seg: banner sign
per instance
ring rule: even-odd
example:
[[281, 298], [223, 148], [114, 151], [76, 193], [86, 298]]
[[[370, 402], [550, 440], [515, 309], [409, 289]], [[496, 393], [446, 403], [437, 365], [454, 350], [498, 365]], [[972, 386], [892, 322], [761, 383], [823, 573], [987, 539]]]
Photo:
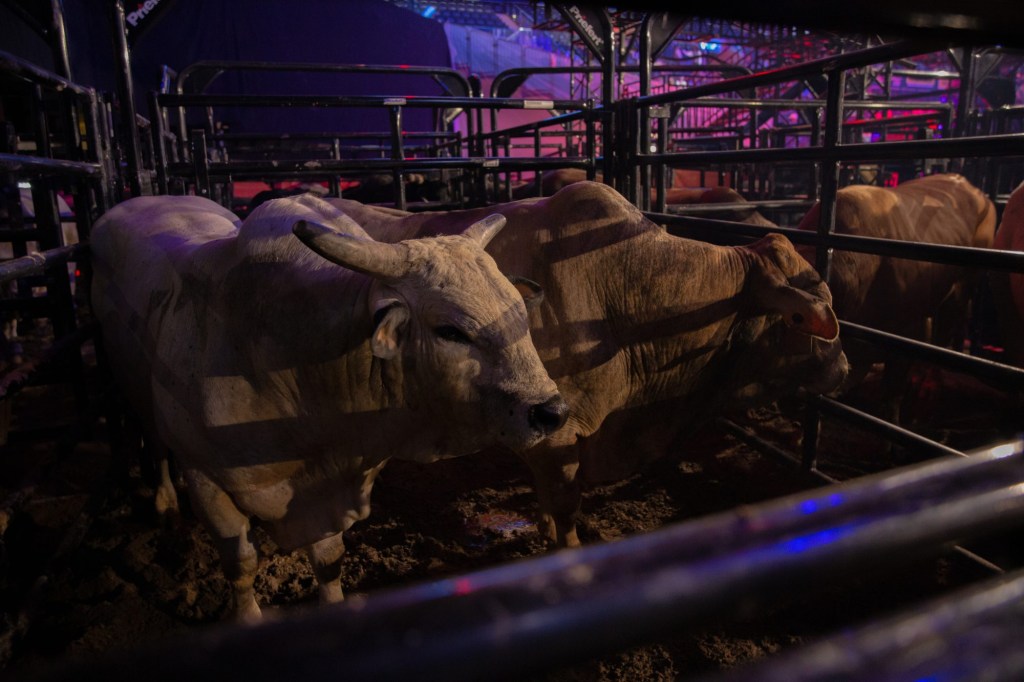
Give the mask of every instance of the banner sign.
[[147, 28], [152, 25], [163, 11], [171, 4], [172, 0], [128, 0], [125, 4], [125, 18], [129, 45], [133, 45]]
[[606, 46], [610, 37], [611, 19], [606, 9], [577, 4], [553, 3], [554, 7], [562, 14], [600, 62], [604, 63]]

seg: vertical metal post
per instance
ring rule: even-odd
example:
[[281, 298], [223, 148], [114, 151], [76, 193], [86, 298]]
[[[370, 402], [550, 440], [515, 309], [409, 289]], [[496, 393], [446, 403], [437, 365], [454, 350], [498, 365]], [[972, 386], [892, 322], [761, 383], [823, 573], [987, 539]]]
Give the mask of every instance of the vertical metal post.
[[169, 194], [166, 145], [166, 119], [161, 114], [156, 91], [149, 94], [149, 101], [151, 116], [153, 120], [155, 138], [154, 142], [155, 164], [158, 192], [162, 195]]
[[143, 195], [143, 187], [140, 145], [136, 121], [136, 115], [129, 46], [127, 40], [126, 18], [123, 0], [114, 0], [114, 36], [116, 47], [116, 57], [119, 68], [117, 74], [120, 111], [120, 120], [122, 128], [122, 138], [125, 142], [126, 159], [129, 189], [133, 196]]
[[[404, 150], [402, 136], [402, 110], [400, 106], [395, 105], [390, 107], [390, 112], [392, 160], [400, 161], [404, 159]], [[400, 169], [392, 170], [393, 181], [395, 185], [395, 205], [400, 210], [406, 210], [407, 205], [404, 181], [404, 172]]]
[[974, 47], [963, 47], [960, 53], [960, 77], [955, 128], [952, 132], [952, 137], [963, 137], [966, 133], [966, 123], [973, 104], [976, 88], [977, 69], [976, 65], [978, 53]]
[[[652, 76], [653, 51], [651, 42], [651, 21], [654, 14], [647, 14], [641, 24], [639, 44], [639, 96], [644, 97], [650, 95]], [[649, 107], [644, 106], [639, 113], [640, 141], [639, 154], [646, 154], [650, 153], [651, 137], [651, 120]], [[639, 179], [641, 200], [641, 208], [649, 211], [650, 203], [650, 193], [652, 181], [650, 165], [644, 164], [639, 169], [640, 175]]]
[[190, 140], [192, 161], [195, 175], [196, 191], [200, 196], [211, 198], [211, 186], [209, 170], [209, 162], [205, 131], [201, 129], [196, 129], [191, 132]]
[[51, 0], [51, 26], [53, 33], [53, 39], [50, 46], [52, 51], [54, 64], [59, 75], [68, 80], [73, 80], [68, 51], [66, 24], [62, 0]]
[[113, 155], [110, 143], [110, 128], [105, 103], [101, 101], [100, 95], [94, 91], [90, 94], [88, 105], [87, 124], [90, 132], [89, 142], [93, 159], [101, 166], [100, 189], [98, 195], [99, 208], [102, 213], [116, 202], [115, 183], [116, 175], [112, 167], [112, 159]]
[[615, 86], [617, 75], [617, 66], [618, 54], [617, 37], [606, 10], [602, 10], [600, 14], [601, 20], [601, 29], [605, 37], [604, 46], [602, 84], [602, 106], [604, 114], [604, 119], [602, 129], [602, 145], [604, 182], [609, 184], [618, 189], [615, 177], [616, 165], [614, 144], [615, 118], [614, 103], [616, 99]]
[[[663, 163], [658, 163], [655, 168], [656, 170], [656, 184], [657, 196], [656, 211], [662, 213], [666, 212], [667, 208], [667, 193], [666, 168]], [[668, 132], [672, 119], [670, 106], [666, 106], [665, 116], [658, 119], [658, 134], [657, 147], [659, 155], [665, 153], [667, 148], [669, 136]]]
[[[824, 236], [833, 232], [835, 224], [835, 206], [839, 180], [840, 162], [834, 158], [842, 130], [845, 83], [845, 70], [831, 70], [826, 73], [827, 79], [827, 90], [824, 131], [824, 147], [826, 159], [821, 165], [820, 219], [817, 228], [817, 234]], [[818, 439], [820, 430], [820, 413], [814, 405], [808, 403], [804, 409], [802, 467], [810, 471], [816, 464]], [[832, 250], [819, 244], [816, 248], [815, 267], [824, 280], [829, 280]]]
[[[540, 126], [536, 126], [534, 129], [534, 153], [535, 157], [540, 158], [542, 153], [542, 132]], [[534, 172], [534, 183], [536, 196], [543, 196], [542, 174], [542, 170], [536, 169]]]
[[596, 176], [596, 141], [597, 135], [595, 125], [595, 121], [594, 104], [593, 99], [587, 99], [586, 129], [586, 155], [590, 163], [587, 172], [587, 180], [595, 180]]
[[[341, 190], [340, 175], [332, 175], [329, 179], [329, 194], [333, 197], [342, 197]], [[331, 151], [332, 159], [339, 161], [341, 160], [341, 151], [340, 138], [336, 137], [332, 139]]]

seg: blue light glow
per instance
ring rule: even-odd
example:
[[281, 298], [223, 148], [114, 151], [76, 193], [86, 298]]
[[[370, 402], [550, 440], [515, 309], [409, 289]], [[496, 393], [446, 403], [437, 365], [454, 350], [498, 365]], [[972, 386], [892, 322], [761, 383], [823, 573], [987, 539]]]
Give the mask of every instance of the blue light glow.
[[833, 543], [847, 535], [862, 524], [851, 523], [844, 525], [817, 531], [793, 538], [779, 544], [779, 548], [786, 553], [802, 553], [812, 549]]
[[432, 17], [436, 13], [437, 9], [434, 5], [429, 5], [421, 13], [423, 17], [428, 18]]
[[721, 44], [716, 41], [699, 41], [699, 46], [702, 51], [714, 53], [721, 51]]
[[818, 499], [809, 499], [800, 502], [798, 506], [799, 510], [802, 514], [809, 515], [823, 509], [840, 505], [843, 501], [843, 495], [840, 493], [833, 493], [824, 498]]

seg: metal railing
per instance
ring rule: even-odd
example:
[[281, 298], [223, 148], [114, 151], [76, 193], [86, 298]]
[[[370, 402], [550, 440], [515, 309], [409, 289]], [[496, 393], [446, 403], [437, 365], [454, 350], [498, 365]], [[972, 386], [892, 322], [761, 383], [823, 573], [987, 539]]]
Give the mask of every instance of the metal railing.
[[483, 672], [497, 679], [516, 679], [559, 665], [639, 644], [667, 631], [772, 605], [774, 596], [799, 587], [802, 594], [943, 553], [951, 542], [1024, 524], [1024, 441], [1015, 440], [972, 452], [969, 457], [944, 458], [672, 526], [617, 542], [557, 553], [429, 583], [391, 590], [338, 605], [293, 613], [289, 618], [247, 626], [223, 625], [185, 637], [107, 656], [95, 662], [70, 662], [40, 674], [15, 679], [39, 682], [62, 679], [220, 680], [227, 676], [258, 680], [343, 674], [354, 679], [399, 680], [476, 680]]

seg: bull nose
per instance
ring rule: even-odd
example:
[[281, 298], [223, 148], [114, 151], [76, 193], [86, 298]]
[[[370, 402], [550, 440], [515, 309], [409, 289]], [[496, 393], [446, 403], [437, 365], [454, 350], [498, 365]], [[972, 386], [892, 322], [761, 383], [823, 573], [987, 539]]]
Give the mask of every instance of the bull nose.
[[531, 406], [528, 413], [528, 421], [531, 427], [546, 434], [554, 433], [565, 424], [569, 411], [568, 405], [560, 395], [556, 395], [545, 402]]

